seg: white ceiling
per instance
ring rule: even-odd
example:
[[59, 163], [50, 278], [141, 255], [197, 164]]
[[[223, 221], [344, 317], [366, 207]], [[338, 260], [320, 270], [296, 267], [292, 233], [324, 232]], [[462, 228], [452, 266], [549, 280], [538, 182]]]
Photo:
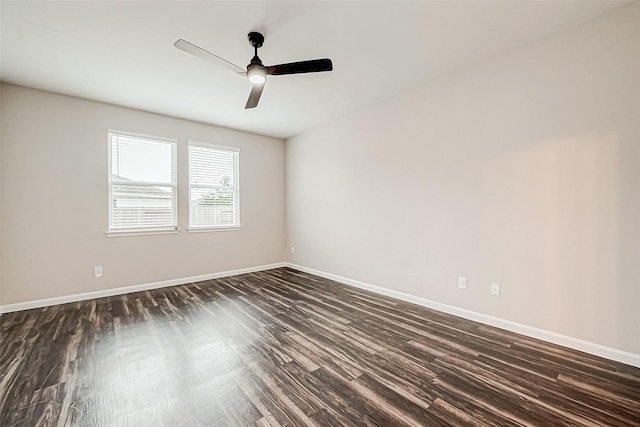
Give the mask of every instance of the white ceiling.
[[[1, 1], [1, 49], [0, 75], [3, 81], [271, 136], [286, 138], [344, 116], [408, 90], [416, 85], [571, 27], [629, 3], [624, 1], [513, 1], [428, 2], [424, 1], [351, 1], [229, 2], [213, 1], [115, 2]], [[259, 54], [266, 65], [328, 57], [333, 60], [334, 72], [270, 77], [258, 107], [252, 110], [243, 110], [251, 86], [247, 80], [211, 63], [177, 50], [172, 43], [182, 37], [244, 68], [254, 54], [245, 36], [251, 30], [261, 31], [267, 39]]]

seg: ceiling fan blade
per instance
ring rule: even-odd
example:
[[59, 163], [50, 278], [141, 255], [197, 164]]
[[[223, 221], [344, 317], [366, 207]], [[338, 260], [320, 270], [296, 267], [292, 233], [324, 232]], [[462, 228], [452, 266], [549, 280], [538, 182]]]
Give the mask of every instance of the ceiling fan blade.
[[333, 71], [332, 61], [327, 58], [323, 59], [319, 59], [276, 65], [267, 67], [267, 74], [272, 75], [297, 74], [302, 73]]
[[199, 57], [206, 60], [210, 61], [229, 70], [237, 73], [246, 74], [246, 70], [214, 54], [191, 43], [182, 39], [178, 39], [174, 44], [175, 47], [183, 51]]
[[248, 99], [246, 104], [245, 109], [249, 109], [254, 108], [257, 106], [264, 88], [265, 84], [264, 82], [263, 84], [259, 84], [253, 85]]

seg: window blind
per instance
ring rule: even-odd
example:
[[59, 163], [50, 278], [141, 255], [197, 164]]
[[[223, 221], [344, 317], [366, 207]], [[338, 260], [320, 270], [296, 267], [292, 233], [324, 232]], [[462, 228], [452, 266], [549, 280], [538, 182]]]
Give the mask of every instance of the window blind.
[[177, 228], [176, 141], [121, 133], [109, 132], [109, 231], [122, 231], [153, 229]]
[[189, 187], [190, 196], [189, 201], [189, 228], [198, 228], [227, 227], [239, 226], [239, 189], [238, 180], [239, 152], [238, 148], [218, 146], [200, 143], [190, 142], [188, 149]]

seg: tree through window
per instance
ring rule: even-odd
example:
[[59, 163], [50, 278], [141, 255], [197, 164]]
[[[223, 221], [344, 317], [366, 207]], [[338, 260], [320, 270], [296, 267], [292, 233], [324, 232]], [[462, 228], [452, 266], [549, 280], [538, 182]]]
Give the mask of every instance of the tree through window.
[[190, 142], [189, 147], [189, 186], [190, 198], [189, 209], [190, 213], [189, 228], [195, 228], [236, 227], [240, 225], [239, 220], [239, 197], [238, 174], [239, 152], [237, 148]]

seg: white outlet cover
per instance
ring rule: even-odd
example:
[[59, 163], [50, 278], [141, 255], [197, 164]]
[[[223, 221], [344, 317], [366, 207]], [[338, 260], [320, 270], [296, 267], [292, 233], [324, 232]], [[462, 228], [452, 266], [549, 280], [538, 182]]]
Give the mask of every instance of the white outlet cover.
[[94, 273], [96, 277], [98, 277], [102, 276], [102, 267], [100, 266], [95, 266], [94, 269]]
[[458, 287], [461, 289], [467, 289], [467, 278], [465, 277], [459, 276], [458, 279]]
[[500, 285], [496, 283], [492, 283], [491, 286], [491, 294], [495, 296], [500, 296]]

